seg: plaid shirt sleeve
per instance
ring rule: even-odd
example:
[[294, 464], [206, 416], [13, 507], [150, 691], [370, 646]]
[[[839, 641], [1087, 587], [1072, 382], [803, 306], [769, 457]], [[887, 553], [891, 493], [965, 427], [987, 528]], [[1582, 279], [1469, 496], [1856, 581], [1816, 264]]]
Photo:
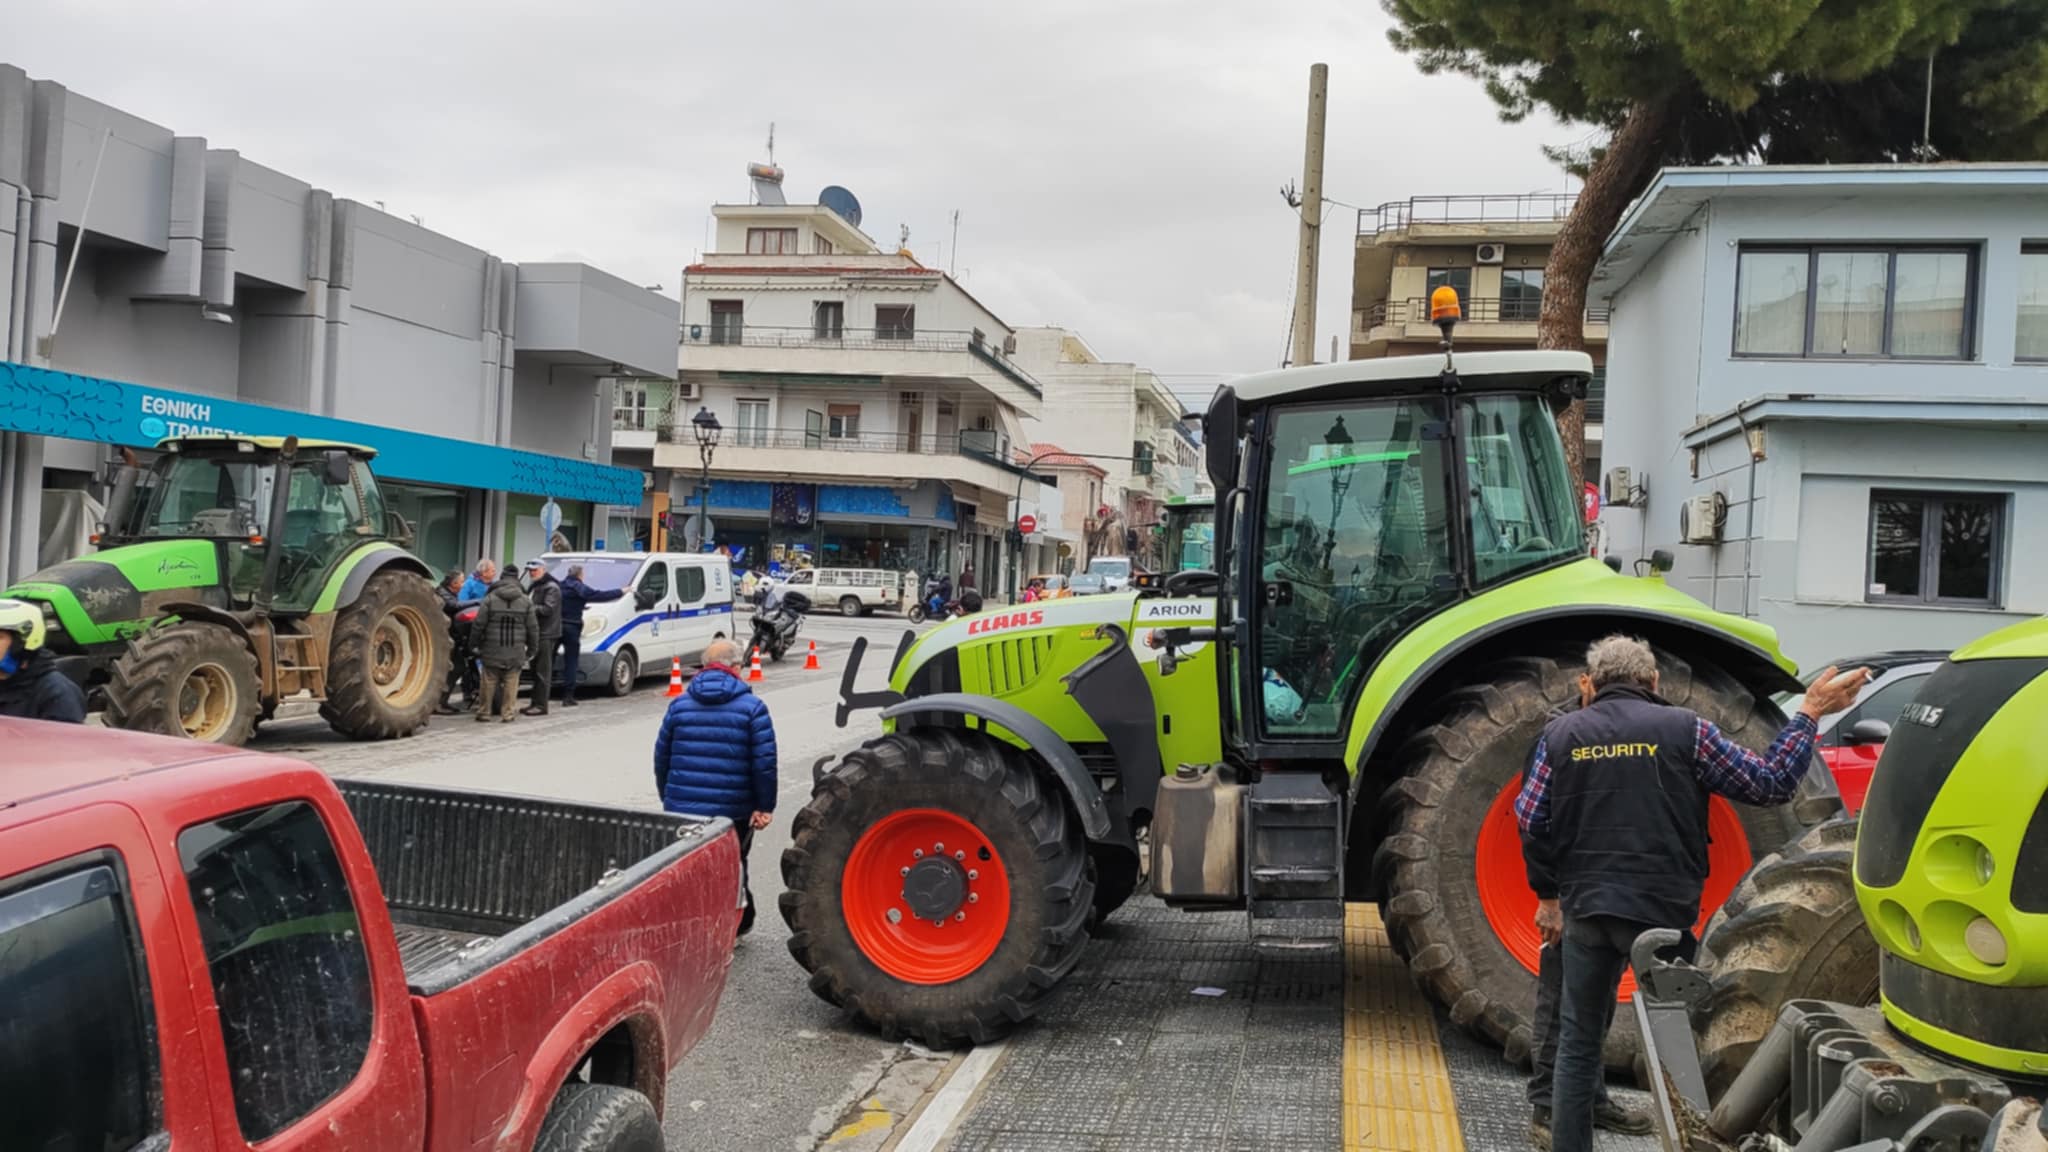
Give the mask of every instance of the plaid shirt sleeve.
[[1549, 833], [1549, 801], [1548, 788], [1552, 766], [1548, 763], [1546, 739], [1539, 738], [1532, 752], [1530, 762], [1525, 772], [1523, 786], [1514, 803], [1515, 814], [1521, 834], [1526, 877], [1531, 888], [1540, 899], [1555, 899], [1558, 895], [1558, 884]]
[[1695, 777], [1712, 792], [1759, 807], [1783, 804], [1792, 798], [1810, 763], [1816, 731], [1816, 721], [1802, 713], [1793, 715], [1762, 756], [1727, 739], [1714, 724], [1702, 718], [1696, 721]]

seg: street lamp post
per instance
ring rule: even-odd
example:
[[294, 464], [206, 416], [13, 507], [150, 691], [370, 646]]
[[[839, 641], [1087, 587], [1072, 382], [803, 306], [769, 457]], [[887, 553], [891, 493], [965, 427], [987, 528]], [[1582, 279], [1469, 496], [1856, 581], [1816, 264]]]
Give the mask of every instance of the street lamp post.
[[722, 430], [720, 422], [706, 407], [701, 407], [691, 422], [700, 453], [701, 466], [699, 488], [700, 507], [699, 520], [699, 549], [708, 549], [712, 542], [711, 522], [709, 516], [710, 464]]

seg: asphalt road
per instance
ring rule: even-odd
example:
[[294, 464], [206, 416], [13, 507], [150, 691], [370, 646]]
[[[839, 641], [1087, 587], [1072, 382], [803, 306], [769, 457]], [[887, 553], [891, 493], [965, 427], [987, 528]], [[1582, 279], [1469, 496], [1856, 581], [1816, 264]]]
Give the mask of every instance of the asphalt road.
[[[808, 798], [812, 764], [880, 731], [874, 713], [857, 714], [845, 731], [833, 727], [833, 705], [852, 638], [865, 634], [871, 647], [861, 684], [876, 687], [905, 624], [898, 618], [843, 619], [816, 615], [806, 623], [805, 637], [818, 640], [824, 671], [803, 672], [801, 649], [766, 670], [767, 680], [756, 687], [775, 715], [781, 763], [781, 787], [775, 823], [757, 836], [751, 852], [751, 881], [760, 916], [738, 949], [713, 1030], [673, 1075], [667, 1124], [670, 1146], [697, 1150], [810, 1149], [832, 1139], [834, 1149], [878, 1147], [944, 1066], [945, 1059], [879, 1040], [812, 995], [785, 946], [787, 931], [775, 907], [780, 888], [779, 857], [789, 841], [789, 820]], [[586, 693], [582, 706], [505, 725], [442, 717], [414, 738], [369, 745], [336, 737], [316, 716], [282, 717], [261, 729], [254, 747], [301, 756], [338, 775], [537, 795], [630, 807], [658, 808], [650, 756], [656, 728], [666, 706], [663, 683], [651, 677], [624, 700]]]

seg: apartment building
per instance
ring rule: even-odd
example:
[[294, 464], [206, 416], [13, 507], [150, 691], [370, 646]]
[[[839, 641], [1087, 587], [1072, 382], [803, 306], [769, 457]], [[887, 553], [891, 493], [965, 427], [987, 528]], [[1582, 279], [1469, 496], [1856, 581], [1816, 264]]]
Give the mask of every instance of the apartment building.
[[706, 409], [723, 425], [708, 475], [711, 542], [741, 550], [742, 562], [815, 562], [961, 574], [971, 566], [982, 589], [1004, 588], [1016, 550], [1010, 537], [1026, 487], [1043, 482], [1013, 459], [1027, 420], [1041, 411], [1041, 384], [1014, 360], [1015, 331], [944, 272], [923, 266], [908, 250], [883, 251], [860, 227], [849, 197], [837, 205], [768, 203], [714, 205], [715, 247], [684, 272], [678, 385], [656, 424], [651, 462], [669, 478], [670, 520], [691, 539], [704, 499], [692, 416]]
[[1180, 402], [1154, 372], [1131, 363], [1102, 361], [1082, 337], [1062, 327], [1018, 329], [1016, 358], [1045, 387], [1045, 403], [1036, 419], [1028, 422], [1034, 440], [1060, 447], [1062, 452], [1101, 467], [1103, 499], [1088, 510], [1082, 525], [1085, 548], [1082, 560], [1098, 555], [1129, 555], [1153, 567], [1161, 562], [1159, 531], [1167, 498], [1194, 494], [1200, 470], [1199, 449]]
[[1790, 655], [1808, 668], [1881, 648], [1952, 648], [2014, 621], [2048, 612], [2048, 586], [2033, 577], [2048, 561], [2048, 214], [2048, 165], [1960, 165], [1670, 169], [1659, 175], [1609, 239], [1591, 291], [1612, 309], [1609, 502], [1600, 518], [1607, 551], [1631, 563], [1661, 548], [1675, 554], [1671, 581], [1718, 608], [1771, 623]]
[[[1437, 287], [1450, 286], [1458, 292], [1465, 317], [1457, 330], [1458, 346], [1473, 350], [1535, 349], [1545, 264], [1575, 197], [1568, 194], [1422, 196], [1359, 211], [1355, 250], [1350, 359], [1435, 353], [1441, 333], [1430, 321], [1429, 296]], [[1587, 411], [1587, 479], [1598, 477], [1604, 431], [1605, 373], [1608, 315], [1603, 306], [1588, 308], [1583, 334], [1596, 371]]]

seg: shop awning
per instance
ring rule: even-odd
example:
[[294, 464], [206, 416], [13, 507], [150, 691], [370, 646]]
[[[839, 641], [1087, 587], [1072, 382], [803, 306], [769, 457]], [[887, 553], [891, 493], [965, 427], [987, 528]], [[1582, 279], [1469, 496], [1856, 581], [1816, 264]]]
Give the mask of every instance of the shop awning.
[[394, 479], [633, 507], [642, 502], [642, 473], [579, 459], [489, 445], [230, 400], [0, 361], [0, 430], [149, 449], [166, 437], [204, 433], [291, 436], [359, 444], [377, 450], [376, 473]]

